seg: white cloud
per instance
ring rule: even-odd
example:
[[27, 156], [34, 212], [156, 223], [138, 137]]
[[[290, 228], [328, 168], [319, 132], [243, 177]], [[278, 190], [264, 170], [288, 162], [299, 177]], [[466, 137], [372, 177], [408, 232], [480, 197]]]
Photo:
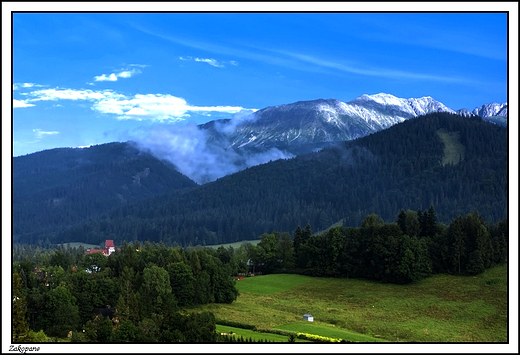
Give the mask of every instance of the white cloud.
[[58, 88], [54, 89], [44, 89], [20, 94], [29, 97], [25, 100], [13, 100], [13, 107], [25, 107], [34, 106], [34, 102], [41, 101], [76, 100], [89, 101], [93, 101], [92, 109], [100, 113], [116, 115], [119, 120], [130, 120], [171, 121], [181, 121], [190, 116], [190, 112], [195, 112], [198, 114], [209, 114], [213, 112], [234, 114], [243, 110], [243, 108], [238, 106], [197, 106], [189, 105], [183, 98], [177, 97], [167, 94], [138, 94], [131, 96], [126, 96], [110, 90], [96, 91], [88, 89], [84, 90], [65, 89]]
[[[133, 76], [135, 74], [141, 73], [141, 71], [137, 69], [133, 69], [129, 70], [123, 70], [118, 73], [112, 73], [107, 76], [106, 74], [103, 74], [99, 76], [95, 76], [94, 79], [96, 81], [117, 81], [119, 77], [120, 78], [129, 78]], [[134, 65], [132, 66], [136, 66], [138, 65]], [[143, 67], [145, 66], [140, 66]]]
[[190, 106], [184, 99], [166, 94], [148, 94], [146, 95], [138, 94], [131, 98], [112, 97], [100, 100], [93, 105], [93, 109], [99, 112], [104, 113], [116, 114], [121, 119], [148, 120], [159, 121], [180, 121], [188, 117], [190, 112], [204, 113], [214, 112], [235, 113], [241, 111], [243, 107], [227, 106]]
[[136, 70], [132, 70], [128, 71], [123, 71], [116, 75], [119, 77], [124, 78], [129, 78], [134, 75], [133, 74], [137, 72]]
[[100, 76], [95, 76], [94, 79], [96, 81], [117, 81], [117, 76], [113, 73], [108, 76], [107, 76], [104, 74], [103, 74]]
[[212, 66], [221, 68], [225, 66], [224, 65], [220, 63], [216, 60], [211, 58], [206, 59], [202, 58], [195, 58], [195, 61], [198, 62], [203, 62], [208, 64]]
[[56, 131], [43, 131], [40, 129], [33, 129], [33, 131], [34, 133], [35, 131], [36, 139], [39, 140], [44, 137], [50, 135], [55, 135], [60, 133]]
[[13, 108], [21, 108], [34, 106], [36, 105], [26, 103], [25, 100], [21, 100], [13, 99]]

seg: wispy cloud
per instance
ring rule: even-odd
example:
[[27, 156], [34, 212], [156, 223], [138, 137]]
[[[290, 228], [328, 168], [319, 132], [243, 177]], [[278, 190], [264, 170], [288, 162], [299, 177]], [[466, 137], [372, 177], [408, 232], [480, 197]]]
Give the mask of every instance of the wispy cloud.
[[26, 100], [21, 100], [13, 99], [13, 108], [22, 108], [36, 106], [33, 104], [29, 104], [24, 101]]
[[477, 82], [473, 80], [461, 77], [436, 75], [398, 70], [380, 67], [361, 67], [352, 62], [346, 63], [342, 61], [334, 61], [296, 52], [292, 52], [281, 50], [265, 49], [294, 59], [300, 62], [327, 69], [364, 76], [381, 77], [396, 79], [405, 79], [431, 81], [446, 82], [451, 82], [465, 84], [476, 84]]
[[46, 136], [59, 134], [59, 132], [57, 131], [43, 131], [40, 129], [34, 129], [32, 130], [35, 134], [36, 139], [39, 140], [45, 137]]
[[[486, 58], [501, 60], [507, 60], [507, 46], [505, 34], [499, 41], [477, 25], [467, 29], [455, 21], [441, 23], [435, 14], [421, 16], [400, 13], [391, 15], [379, 14], [364, 18], [359, 24], [368, 30], [353, 32], [354, 36], [367, 40], [400, 44], [456, 52]], [[497, 29], [502, 23], [499, 17], [505, 17], [506, 13], [484, 14], [468, 14], [464, 16], [466, 21], [474, 20], [478, 24], [478, 20], [491, 21], [490, 15], [496, 22]], [[406, 22], [406, 26], [395, 26], [398, 21]]]
[[211, 58], [207, 59], [201, 58], [195, 58], [195, 61], [198, 62], [203, 62], [208, 64], [212, 66], [221, 68], [225, 66], [224, 65], [220, 63], [216, 60]]
[[179, 59], [183, 61], [192, 61], [206, 63], [214, 67], [220, 68], [224, 68], [226, 63], [234, 66], [238, 66], [238, 62], [233, 60], [229, 61], [217, 61], [216, 59], [210, 58], [194, 58], [190, 56], [180, 56]]
[[[244, 44], [242, 48], [221, 46], [217, 44], [179, 38], [154, 32], [139, 26], [133, 26], [137, 29], [145, 33], [188, 47], [225, 55], [233, 55], [237, 57], [249, 59], [274, 65], [309, 72], [319, 72], [333, 74], [340, 72], [365, 76], [422, 81], [432, 81], [457, 83], [467, 85], [480, 84], [474, 80], [458, 76], [449, 76], [426, 73], [420, 73], [383, 67], [369, 66], [364, 66], [353, 61], [326, 59], [301, 53], [282, 50], [274, 48], [265, 48]], [[191, 57], [182, 57], [186, 60]]]
[[38, 90], [27, 93], [21, 94], [29, 97], [25, 102], [49, 101], [66, 100], [94, 100], [96, 101], [114, 97], [122, 97], [124, 96], [109, 90], [100, 91], [86, 90], [64, 89], [57, 88], [55, 89], [50, 89]]
[[43, 85], [41, 85], [33, 83], [14, 83], [13, 86], [13, 90], [25, 89], [29, 88], [38, 87], [46, 87]]

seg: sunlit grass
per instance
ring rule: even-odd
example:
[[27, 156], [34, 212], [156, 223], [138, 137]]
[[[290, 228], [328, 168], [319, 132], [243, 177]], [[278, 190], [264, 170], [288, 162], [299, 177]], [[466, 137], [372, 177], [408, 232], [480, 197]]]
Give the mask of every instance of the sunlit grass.
[[265, 276], [257, 276], [244, 278], [236, 283], [236, 287], [239, 292], [267, 295], [283, 292], [305, 283], [310, 282], [314, 279], [308, 276], [289, 274], [272, 274]]
[[[216, 318], [229, 320], [255, 325], [260, 328], [277, 328], [298, 331], [298, 324], [302, 325], [301, 331], [312, 325], [316, 335], [331, 337], [331, 331], [338, 330], [387, 341], [426, 342], [507, 342], [507, 265], [499, 265], [478, 276], [437, 275], [410, 285], [395, 285], [356, 279], [317, 278], [298, 275], [269, 275], [252, 277], [236, 282], [241, 295], [231, 304], [213, 304], [200, 307], [214, 312]], [[302, 315], [308, 312], [314, 316], [313, 324], [302, 322]]]

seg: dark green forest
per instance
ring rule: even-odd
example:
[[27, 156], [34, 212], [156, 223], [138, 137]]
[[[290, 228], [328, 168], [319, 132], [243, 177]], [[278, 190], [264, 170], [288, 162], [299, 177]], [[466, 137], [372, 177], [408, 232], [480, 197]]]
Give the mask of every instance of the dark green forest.
[[[19, 236], [20, 241], [26, 243], [58, 243], [74, 241], [97, 244], [106, 239], [112, 239], [119, 243], [123, 241], [148, 240], [173, 245], [208, 245], [254, 239], [266, 232], [294, 230], [298, 225], [311, 224], [318, 232], [341, 220], [346, 228], [360, 225], [366, 215], [375, 213], [385, 221], [392, 221], [400, 210], [425, 210], [434, 204], [438, 221], [449, 224], [454, 218], [477, 210], [483, 218], [492, 222], [498, 222], [507, 217], [508, 180], [507, 129], [487, 122], [479, 118], [468, 118], [448, 113], [436, 113], [408, 120], [383, 131], [318, 152], [256, 166], [191, 189], [140, 200], [114, 209], [99, 218], [49, 233]], [[447, 148], [439, 135], [442, 131], [455, 139], [454, 147], [462, 147], [459, 152], [451, 150], [452, 159], [446, 163]], [[17, 223], [34, 223], [29, 219], [20, 218]]]
[[99, 217], [113, 208], [130, 203], [196, 186], [194, 182], [178, 172], [171, 164], [156, 159], [149, 154], [143, 153], [128, 143], [111, 143], [92, 147], [85, 149], [59, 148], [19, 157], [13, 158], [13, 237], [15, 242], [36, 240], [47, 233], [53, 233], [66, 227]]
[[238, 295], [234, 285], [230, 263], [223, 263], [216, 252], [211, 249], [200, 249], [188, 251], [180, 248], [168, 248], [159, 244], [123, 243], [118, 251], [108, 257], [101, 253], [85, 254], [82, 248], [62, 248], [33, 253], [14, 264], [13, 293], [21, 302], [20, 308], [13, 307], [13, 342], [32, 342], [51, 337], [65, 338], [70, 335], [73, 342], [215, 342], [217, 336], [215, 332], [215, 317], [210, 313], [186, 314], [183, 309], [206, 303], [232, 303]]

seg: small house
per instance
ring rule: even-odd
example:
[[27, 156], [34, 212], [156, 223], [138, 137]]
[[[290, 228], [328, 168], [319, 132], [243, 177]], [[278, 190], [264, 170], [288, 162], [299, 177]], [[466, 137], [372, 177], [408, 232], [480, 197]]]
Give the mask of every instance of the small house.
[[309, 314], [304, 314], [303, 316], [303, 320], [311, 322], [313, 322], [313, 316]]
[[108, 256], [117, 250], [116, 249], [113, 240], [106, 240], [105, 243], [105, 248], [103, 249], [92, 249], [88, 248], [85, 252], [85, 254], [102, 253], [104, 254], [102, 255]]

